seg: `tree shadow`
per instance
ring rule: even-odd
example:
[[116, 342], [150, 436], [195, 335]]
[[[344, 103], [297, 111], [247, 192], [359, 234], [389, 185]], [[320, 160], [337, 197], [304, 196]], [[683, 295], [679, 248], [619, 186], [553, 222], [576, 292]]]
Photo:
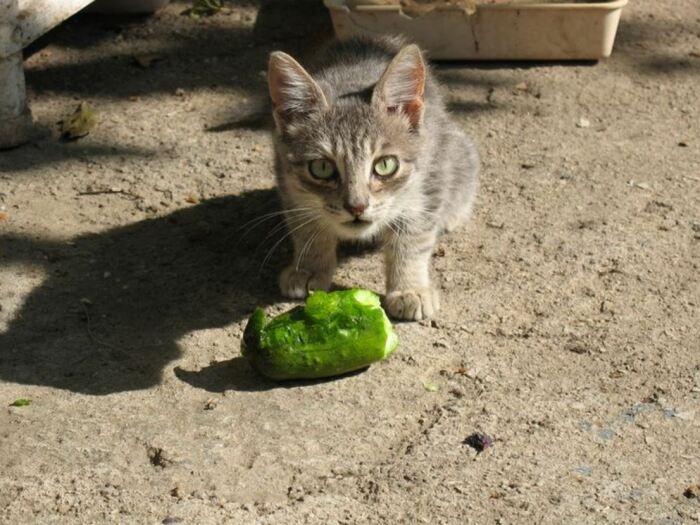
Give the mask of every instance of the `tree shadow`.
[[273, 190], [257, 190], [234, 196], [219, 198], [154, 219], [146, 220], [97, 234], [81, 235], [67, 242], [50, 241], [19, 236], [0, 235], [0, 244], [5, 247], [0, 258], [0, 265], [28, 263], [33, 267], [41, 267], [46, 276], [44, 282], [31, 292], [5, 332], [0, 334], [0, 380], [26, 384], [44, 385], [89, 394], [102, 394], [147, 388], [159, 384], [164, 366], [183, 355], [177, 341], [188, 333], [206, 328], [223, 327], [248, 316], [256, 306], [269, 304], [278, 298], [276, 276], [282, 261], [289, 257], [285, 244], [271, 266], [260, 269], [260, 260], [269, 246], [259, 240], [273, 229], [273, 220], [245, 236], [240, 225], [279, 207]]
[[217, 116], [214, 124], [207, 127], [206, 131], [216, 133], [241, 129], [250, 130], [272, 130], [274, 126], [270, 108], [266, 99], [255, 99], [252, 104], [229, 111], [222, 115]]
[[501, 107], [486, 101], [468, 100], [452, 99], [447, 101], [447, 108], [452, 112], [466, 114], [476, 114], [501, 109]]
[[694, 49], [688, 42], [697, 36], [698, 20], [674, 18], [665, 18], [637, 13], [631, 10], [631, 16], [622, 18], [616, 39], [614, 57], [643, 75], [652, 76], [666, 76], [670, 74], [700, 76], [700, 58], [689, 53]]
[[650, 58], [639, 62], [639, 71], [651, 75], [666, 76], [670, 74], [691, 74], [700, 75], [700, 60], [699, 58], [681, 54], [666, 54], [664, 55], [658, 54]]
[[[81, 60], [66, 64], [38, 63], [26, 69], [27, 85], [36, 93], [60, 93], [92, 97], [107, 96], [126, 97], [168, 92], [180, 88], [188, 90], [222, 87], [233, 88], [253, 96], [259, 93], [264, 81], [258, 73], [266, 68], [267, 56], [272, 50], [283, 49], [299, 55], [314, 49], [322, 42], [333, 37], [332, 27], [328, 13], [322, 3], [309, 0], [290, 2], [283, 0], [260, 1], [254, 24], [224, 25], [217, 23], [217, 17], [225, 18], [224, 13], [208, 19], [194, 20], [189, 17], [170, 13], [155, 17], [100, 15], [82, 12], [45, 35], [26, 51], [30, 55], [50, 44], [65, 48], [83, 49], [90, 52]], [[135, 65], [134, 54], [156, 54], [160, 60], [152, 66], [144, 69]], [[180, 3], [172, 8], [183, 11], [190, 3]], [[96, 53], [102, 45], [106, 45], [103, 53]]]
[[88, 144], [78, 143], [69, 144], [51, 139], [38, 140], [27, 147], [20, 147], [9, 150], [2, 150], [0, 157], [0, 171], [13, 171], [17, 172], [30, 170], [40, 165], [63, 161], [69, 159], [89, 159], [115, 157], [135, 157], [144, 158], [156, 156], [157, 152], [148, 149], [113, 145]]

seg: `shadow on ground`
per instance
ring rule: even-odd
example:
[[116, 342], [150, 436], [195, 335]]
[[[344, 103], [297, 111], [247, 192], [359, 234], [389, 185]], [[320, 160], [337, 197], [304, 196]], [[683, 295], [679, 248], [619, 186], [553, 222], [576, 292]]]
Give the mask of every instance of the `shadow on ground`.
[[[28, 384], [44, 385], [90, 394], [102, 394], [147, 388], [159, 383], [165, 366], [182, 355], [177, 340], [196, 330], [226, 326], [248, 316], [255, 306], [268, 304], [277, 299], [276, 274], [283, 261], [289, 257], [285, 243], [270, 266], [261, 269], [260, 264], [272, 243], [260, 240], [274, 230], [275, 219], [244, 235], [239, 226], [278, 207], [273, 190], [257, 190], [237, 196], [219, 198], [155, 219], [143, 221], [97, 234], [84, 235], [63, 243], [0, 234], [0, 245], [4, 246], [0, 264], [19, 264], [22, 269], [41, 267], [46, 276], [42, 284], [31, 292], [5, 332], [0, 334], [0, 380]], [[231, 338], [230, 345], [237, 353], [238, 339]], [[267, 241], [283, 235], [279, 229]]]
[[13, 149], [0, 151], [0, 174], [4, 171], [19, 173], [20, 172], [30, 172], [34, 167], [69, 160], [92, 161], [96, 159], [115, 158], [138, 158], [145, 159], [157, 156], [159, 152], [143, 148], [138, 148], [113, 144], [98, 144], [68, 143], [51, 138], [47, 136], [28, 145], [24, 145]]
[[229, 360], [214, 363], [197, 371], [188, 371], [178, 367], [173, 370], [178, 378], [194, 387], [216, 393], [220, 393], [227, 390], [250, 391], [263, 391], [281, 388], [292, 388], [336, 381], [362, 373], [367, 368], [328, 378], [308, 380], [273, 381], [265, 378], [252, 370], [246, 359], [240, 356]]
[[[294, 2], [283, 0], [260, 1], [254, 24], [219, 24], [216, 19], [227, 17], [223, 14], [199, 20], [180, 14], [169, 13], [150, 17], [120, 17], [81, 13], [47, 34], [29, 48], [27, 54], [34, 54], [49, 44], [62, 48], [85, 50], [84, 56], [69, 63], [38, 62], [26, 70], [27, 84], [36, 93], [59, 93], [77, 96], [126, 98], [157, 93], [172, 93], [178, 88], [184, 90], [230, 88], [253, 96], [259, 93], [265, 82], [259, 73], [266, 69], [267, 57], [272, 50], [281, 49], [297, 55], [305, 55], [333, 37], [333, 31], [328, 13], [321, 2], [309, 0]], [[147, 68], [139, 67], [134, 58], [138, 54], [152, 54], [159, 59]], [[183, 12], [192, 3], [180, 2], [179, 6]]]
[[622, 61], [643, 75], [651, 77], [665, 76], [670, 74], [700, 76], [700, 59], [695, 41], [698, 33], [698, 21], [645, 16], [632, 12], [628, 17], [623, 16], [619, 27], [612, 59]]

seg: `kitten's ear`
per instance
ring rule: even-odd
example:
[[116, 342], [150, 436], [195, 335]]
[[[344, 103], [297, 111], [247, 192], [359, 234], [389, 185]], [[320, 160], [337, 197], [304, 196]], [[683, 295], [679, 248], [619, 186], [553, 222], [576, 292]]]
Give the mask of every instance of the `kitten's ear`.
[[327, 101], [320, 87], [297, 61], [287, 54], [282, 52], [274, 52], [270, 54], [268, 69], [268, 84], [273, 107], [273, 112], [277, 126], [282, 130], [292, 119], [327, 107]]
[[408, 45], [400, 50], [385, 71], [374, 89], [373, 102], [389, 112], [400, 111], [407, 116], [413, 129], [418, 129], [422, 122], [424, 102], [423, 101], [425, 85], [426, 67], [420, 49], [415, 45]]

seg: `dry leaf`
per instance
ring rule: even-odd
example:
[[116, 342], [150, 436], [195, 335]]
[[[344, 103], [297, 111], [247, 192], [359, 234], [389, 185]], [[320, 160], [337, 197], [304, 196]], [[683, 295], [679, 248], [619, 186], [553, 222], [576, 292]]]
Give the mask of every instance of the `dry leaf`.
[[72, 115], [59, 122], [59, 128], [61, 133], [61, 137], [65, 140], [74, 140], [86, 136], [96, 125], [98, 121], [98, 114], [87, 102], [81, 102]]
[[8, 220], [9, 217], [7, 213], [3, 212], [0, 212], [0, 222]]
[[221, 0], [194, 0], [191, 9], [187, 12], [191, 18], [198, 19], [202, 17], [207, 17], [212, 16], [219, 12], [222, 9], [223, 5]]
[[429, 392], [435, 392], [439, 390], [439, 386], [438, 385], [433, 383], [428, 382], [423, 385], [425, 390]]
[[196, 204], [200, 203], [201, 200], [199, 196], [193, 194], [189, 194], [185, 199], [185, 201], [192, 204]]

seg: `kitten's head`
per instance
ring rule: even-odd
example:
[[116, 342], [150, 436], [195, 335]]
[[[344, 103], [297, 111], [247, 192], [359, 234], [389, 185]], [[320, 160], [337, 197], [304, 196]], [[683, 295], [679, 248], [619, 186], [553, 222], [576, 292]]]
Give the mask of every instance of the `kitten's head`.
[[426, 71], [421, 53], [417, 46], [411, 44], [401, 49], [375, 84], [356, 94], [337, 94], [329, 83], [317, 82], [289, 55], [279, 52], [270, 55], [268, 79], [279, 144], [280, 182], [283, 192], [296, 209], [317, 212], [324, 227], [330, 227], [340, 238], [351, 239], [370, 238], [391, 225], [401, 213], [400, 194], [411, 185], [411, 176], [422, 140], [423, 102]]

